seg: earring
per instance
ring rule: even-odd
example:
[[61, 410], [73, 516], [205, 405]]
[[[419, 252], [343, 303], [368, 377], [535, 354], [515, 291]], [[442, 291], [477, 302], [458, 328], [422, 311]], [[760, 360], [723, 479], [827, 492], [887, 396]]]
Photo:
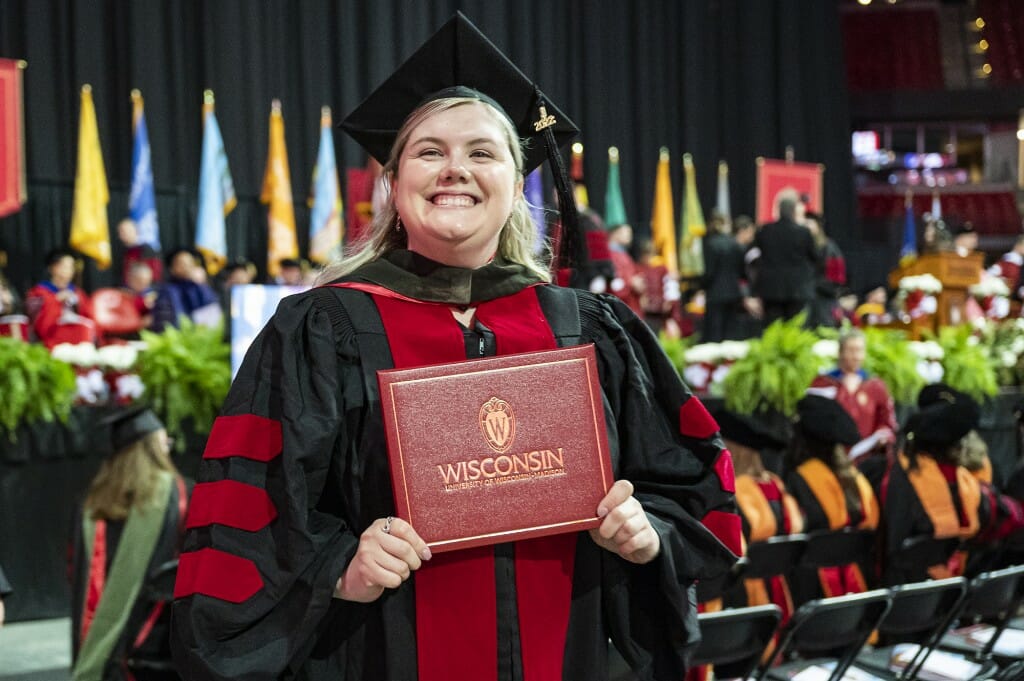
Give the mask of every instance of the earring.
[[400, 216], [396, 216], [396, 218], [395, 231], [399, 233], [402, 231], [402, 224]]

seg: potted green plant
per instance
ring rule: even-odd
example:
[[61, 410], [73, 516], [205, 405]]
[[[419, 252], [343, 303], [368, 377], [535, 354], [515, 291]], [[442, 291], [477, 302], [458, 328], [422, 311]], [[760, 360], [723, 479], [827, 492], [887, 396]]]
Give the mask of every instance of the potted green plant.
[[901, 404], [915, 404], [919, 391], [926, 381], [917, 368], [920, 360], [902, 331], [883, 329], [870, 327], [865, 329], [866, 353], [864, 367], [867, 372], [880, 378], [886, 385], [895, 402]]
[[0, 430], [6, 431], [9, 442], [16, 442], [18, 427], [40, 421], [67, 420], [76, 392], [75, 373], [69, 365], [52, 357], [45, 347], [6, 337], [0, 337], [0, 404]]
[[986, 346], [982, 344], [969, 325], [941, 328], [936, 339], [944, 353], [942, 361], [944, 372], [943, 381], [952, 387], [970, 395], [981, 402], [998, 393], [998, 385], [995, 371], [989, 358]]
[[761, 338], [751, 340], [746, 356], [736, 361], [723, 382], [726, 405], [730, 410], [746, 414], [774, 409], [788, 417], [795, 414], [797, 403], [827, 360], [815, 353], [814, 348], [819, 339], [815, 333], [804, 328], [805, 315], [801, 314], [789, 320], [778, 320], [767, 328]]
[[201, 434], [208, 434], [228, 390], [231, 380], [228, 344], [224, 341], [222, 328], [197, 325], [183, 317], [180, 328], [169, 327], [161, 333], [143, 331], [141, 335], [146, 346], [138, 358], [138, 373], [145, 388], [145, 396], [166, 424], [169, 433], [175, 437], [178, 451], [184, 451], [187, 432], [184, 422], [190, 422], [192, 431]]

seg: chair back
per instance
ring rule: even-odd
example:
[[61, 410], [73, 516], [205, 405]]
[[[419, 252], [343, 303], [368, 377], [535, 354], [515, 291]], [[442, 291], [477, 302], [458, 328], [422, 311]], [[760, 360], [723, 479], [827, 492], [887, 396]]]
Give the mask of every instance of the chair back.
[[995, 630], [978, 655], [982, 659], [987, 659], [991, 656], [996, 643], [1024, 599], [1024, 564], [1000, 570], [980, 574], [970, 581], [961, 614], [961, 619], [986, 620], [995, 624]]
[[867, 563], [874, 543], [875, 531], [848, 527], [837, 530], [814, 532], [808, 535], [807, 547], [801, 557], [801, 562], [805, 567], [816, 568], [838, 567], [854, 563]]
[[890, 608], [891, 598], [888, 590], [881, 589], [862, 593], [809, 601], [801, 606], [780, 633], [778, 645], [774, 654], [758, 668], [756, 679], [760, 681], [767, 674], [772, 663], [777, 659], [785, 660], [794, 656], [804, 659], [827, 657], [837, 659], [830, 681], [842, 679], [845, 672], [870, 635]]
[[797, 565], [807, 546], [807, 535], [797, 534], [771, 537], [763, 541], [751, 542], [747, 548], [747, 556], [748, 563], [744, 572], [744, 578], [767, 578], [788, 573]]
[[899, 675], [900, 679], [914, 679], [961, 610], [967, 591], [967, 581], [961, 577], [947, 579], [921, 582], [893, 587], [890, 591], [892, 598], [892, 606], [880, 623], [878, 629], [882, 641], [888, 645], [899, 643], [919, 643], [918, 651]]
[[117, 288], [102, 288], [96, 290], [91, 297], [93, 312], [93, 318], [100, 330], [107, 334], [119, 335], [137, 332], [143, 327], [141, 317], [135, 306], [134, 297], [131, 293]]
[[890, 551], [887, 560], [888, 567], [894, 569], [900, 574], [909, 576], [910, 581], [923, 581], [929, 578], [927, 570], [929, 566], [945, 564], [959, 547], [961, 542], [958, 538], [937, 539], [930, 535], [920, 535], [904, 539], [900, 546]]
[[743, 578], [748, 562], [746, 557], [741, 557], [731, 569], [712, 579], [700, 579], [696, 585], [698, 603], [705, 603], [721, 597]]
[[760, 661], [765, 649], [771, 640], [781, 618], [781, 610], [777, 605], [770, 604], [702, 614], [698, 616], [702, 638], [694, 652], [691, 663], [695, 665], [715, 665], [715, 678], [747, 678]]

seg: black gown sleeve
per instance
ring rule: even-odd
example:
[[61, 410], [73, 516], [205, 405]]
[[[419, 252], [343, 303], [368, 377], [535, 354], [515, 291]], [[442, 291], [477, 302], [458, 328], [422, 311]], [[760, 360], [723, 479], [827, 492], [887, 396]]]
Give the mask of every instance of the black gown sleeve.
[[357, 548], [358, 531], [333, 502], [327, 505], [321, 497], [330, 475], [347, 475], [333, 455], [345, 436], [342, 417], [346, 383], [351, 382], [353, 369], [339, 360], [332, 324], [311, 294], [300, 294], [284, 300], [248, 352], [211, 433], [191, 501], [189, 520], [178, 572], [172, 621], [172, 647], [181, 677], [194, 680], [276, 679], [299, 668], [314, 642], [331, 603], [335, 584]]
[[609, 552], [603, 552], [603, 592], [611, 639], [640, 678], [681, 678], [690, 647], [698, 641], [694, 586], [695, 580], [714, 577], [730, 569], [740, 551], [741, 524], [735, 502], [731, 456], [719, 437], [717, 424], [681, 380], [649, 328], [616, 298], [580, 298], [581, 320], [586, 338], [588, 326], [598, 326], [600, 331], [593, 333], [608, 412], [609, 439], [616, 478], [630, 480], [661, 541], [660, 555], [648, 565], [634, 565]]

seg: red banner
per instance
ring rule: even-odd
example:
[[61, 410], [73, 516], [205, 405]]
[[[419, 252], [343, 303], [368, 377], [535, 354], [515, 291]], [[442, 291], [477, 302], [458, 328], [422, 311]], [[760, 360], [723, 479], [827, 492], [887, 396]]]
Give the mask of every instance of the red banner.
[[25, 64], [16, 60], [0, 59], [0, 218], [17, 212], [26, 201], [27, 195], [25, 176], [24, 130], [22, 84], [22, 70]]
[[347, 194], [345, 203], [346, 211], [346, 223], [348, 227], [346, 237], [346, 244], [350, 246], [360, 241], [373, 218], [372, 196], [375, 178], [371, 170], [367, 168], [347, 168]]
[[795, 193], [795, 198], [802, 198], [808, 211], [823, 213], [823, 187], [822, 180], [824, 167], [820, 164], [789, 162], [782, 160], [758, 158], [757, 163], [757, 208], [756, 221], [760, 224], [773, 222], [778, 219], [778, 202], [781, 194]]

